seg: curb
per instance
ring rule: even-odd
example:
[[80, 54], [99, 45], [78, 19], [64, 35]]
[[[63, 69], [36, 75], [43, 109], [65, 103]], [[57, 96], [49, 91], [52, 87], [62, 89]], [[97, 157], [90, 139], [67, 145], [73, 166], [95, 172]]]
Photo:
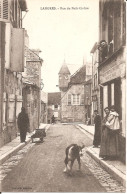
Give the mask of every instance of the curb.
[[[25, 145], [31, 141], [31, 137], [28, 136], [28, 140], [27, 138], [26, 143], [21, 143], [17, 146], [13, 148], [1, 156], [0, 161], [0, 166], [2, 164], [17, 152], [25, 146], [27, 146]], [[47, 126], [46, 124], [44, 128], [46, 129], [46, 133], [49, 128], [51, 126], [47, 124]]]
[[91, 148], [87, 148], [86, 152], [97, 162], [109, 173], [118, 181], [125, 187], [126, 187], [126, 175], [121, 172], [118, 170], [112, 165], [108, 165], [105, 161], [101, 160], [100, 159], [96, 153], [92, 152], [93, 151], [89, 149]]
[[77, 126], [84, 130], [91, 135], [94, 136], [93, 133], [90, 132], [81, 126], [79, 125]]
[[[4, 154], [3, 155], [0, 159], [0, 165], [3, 163], [13, 155], [21, 149], [27, 144], [25, 143], [21, 143], [16, 147], [12, 148], [11, 150]], [[31, 141], [31, 138], [30, 138], [25, 141], [28, 143]]]
[[89, 138], [93, 140], [93, 134], [90, 133], [86, 130], [80, 126], [79, 125], [75, 126], [77, 125], [73, 125], [83, 133], [89, 137]]

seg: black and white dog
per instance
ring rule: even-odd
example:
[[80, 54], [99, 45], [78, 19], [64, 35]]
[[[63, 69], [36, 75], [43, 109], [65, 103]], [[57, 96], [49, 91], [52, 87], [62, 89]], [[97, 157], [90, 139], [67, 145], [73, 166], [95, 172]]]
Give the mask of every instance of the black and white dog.
[[[85, 146], [84, 145], [80, 146], [76, 144], [72, 144], [70, 145], [66, 148], [65, 154], [66, 152], [66, 157], [64, 161], [66, 166], [64, 170], [64, 172], [70, 172], [72, 171], [72, 167], [74, 163], [75, 160], [77, 159], [79, 167], [79, 171], [81, 167], [80, 156], [84, 155], [82, 154], [82, 150]], [[69, 160], [70, 162], [70, 167], [69, 164]]]

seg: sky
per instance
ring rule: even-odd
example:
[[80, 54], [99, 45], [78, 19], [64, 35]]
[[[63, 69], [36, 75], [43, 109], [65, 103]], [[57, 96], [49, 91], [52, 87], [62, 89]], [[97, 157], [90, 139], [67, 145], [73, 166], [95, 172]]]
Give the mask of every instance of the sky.
[[[28, 11], [29, 10], [23, 19], [23, 26], [27, 31], [29, 38], [29, 48], [34, 49], [40, 49], [41, 51], [40, 56], [44, 61], [42, 65], [42, 70], [41, 74], [44, 84], [43, 91], [48, 92], [56, 92], [60, 89], [55, 85], [58, 85], [58, 74], [61, 67], [65, 60], [66, 64], [67, 63], [72, 75], [78, 69], [83, 65], [83, 61], [91, 61], [92, 59], [90, 53], [94, 43], [98, 41], [98, 32], [99, 28], [98, 24], [99, 16], [98, 12], [99, 8], [98, 0], [27, 0]], [[54, 8], [51, 10], [52, 6]]]

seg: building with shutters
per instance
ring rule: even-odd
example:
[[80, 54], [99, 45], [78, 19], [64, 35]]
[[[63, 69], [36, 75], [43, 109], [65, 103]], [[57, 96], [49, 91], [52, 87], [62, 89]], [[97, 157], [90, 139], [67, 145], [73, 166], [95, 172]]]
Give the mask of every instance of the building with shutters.
[[27, 11], [27, 5], [25, 0], [0, 0], [0, 147], [14, 139], [16, 136], [18, 131], [17, 126], [17, 117], [20, 111], [21, 111], [22, 101], [22, 71], [24, 71], [24, 41], [25, 33], [23, 28], [22, 27], [22, 13], [23, 11]]
[[[87, 110], [89, 110], [85, 108], [85, 100], [86, 102], [85, 95], [85, 89], [84, 91], [86, 81], [88, 81], [91, 77], [91, 65], [89, 64], [84, 65], [77, 71], [72, 75], [71, 75], [67, 65], [64, 63], [61, 68], [59, 72], [59, 88], [61, 92], [61, 122], [85, 122], [85, 116]], [[88, 105], [87, 103], [86, 107]]]
[[119, 114], [120, 119], [121, 123], [120, 146], [120, 157], [122, 161], [125, 161], [125, 153], [126, 125], [126, 57], [125, 53], [126, 45], [126, 2], [123, 0], [118, 1], [112, 0], [113, 1], [104, 0], [100, 0], [99, 5], [99, 23], [100, 29], [99, 36], [100, 40], [98, 48], [99, 50], [99, 64], [98, 69], [99, 83], [101, 87], [100, 93], [101, 113], [102, 117], [104, 114], [103, 109], [108, 106], [115, 105], [116, 109], [116, 110]]

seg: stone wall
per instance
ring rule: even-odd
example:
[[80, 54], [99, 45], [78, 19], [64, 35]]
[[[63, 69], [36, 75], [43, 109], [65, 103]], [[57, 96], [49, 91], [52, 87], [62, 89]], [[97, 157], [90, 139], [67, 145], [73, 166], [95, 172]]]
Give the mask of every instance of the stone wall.
[[17, 121], [17, 117], [20, 111], [21, 111], [22, 101], [22, 85], [21, 74], [12, 72], [9, 70], [5, 70], [4, 72], [5, 78], [3, 95], [3, 99], [2, 118], [2, 126], [0, 138], [0, 147], [11, 141], [15, 138], [16, 138], [18, 132]]
[[85, 117], [84, 104], [74, 105], [68, 105], [68, 94], [84, 94], [84, 86], [80, 84], [76, 84], [78, 85], [73, 85], [66, 93], [62, 92], [61, 93], [61, 121], [64, 122], [83, 122], [85, 121]]

